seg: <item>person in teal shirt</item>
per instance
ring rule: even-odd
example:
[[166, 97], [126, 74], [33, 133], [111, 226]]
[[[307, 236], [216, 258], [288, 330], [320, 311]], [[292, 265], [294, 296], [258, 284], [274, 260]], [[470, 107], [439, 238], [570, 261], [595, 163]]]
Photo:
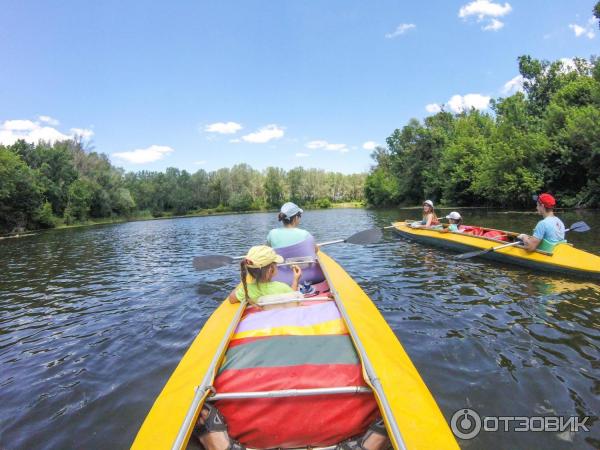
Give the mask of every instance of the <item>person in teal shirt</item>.
[[534, 230], [532, 237], [525, 234], [520, 234], [517, 238], [523, 242], [524, 246], [527, 251], [541, 250], [545, 251], [552, 252], [556, 244], [564, 242], [565, 232], [565, 227], [563, 222], [553, 214], [556, 203], [555, 198], [546, 192], [538, 196], [533, 196], [536, 203], [536, 209], [538, 213], [544, 217], [539, 221]]
[[461, 232], [463, 230], [460, 228], [462, 225], [462, 218], [459, 212], [454, 211], [445, 217], [449, 220], [448, 230], [451, 231], [457, 232]]
[[282, 206], [278, 216], [278, 220], [283, 223], [283, 227], [272, 229], [267, 236], [267, 245], [275, 249], [294, 245], [304, 241], [312, 237], [310, 233], [304, 229], [298, 228], [303, 210], [295, 204], [291, 202], [287, 202]]

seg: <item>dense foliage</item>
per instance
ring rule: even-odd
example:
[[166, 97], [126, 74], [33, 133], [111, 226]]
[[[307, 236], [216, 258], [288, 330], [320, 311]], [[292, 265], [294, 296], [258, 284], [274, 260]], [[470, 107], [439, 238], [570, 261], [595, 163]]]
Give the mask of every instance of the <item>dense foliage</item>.
[[523, 82], [523, 91], [491, 102], [491, 113], [484, 113], [474, 109], [458, 114], [442, 111], [421, 121], [414, 119], [401, 129], [396, 129], [386, 140], [387, 146], [376, 149], [372, 156], [376, 163], [367, 178], [365, 188], [367, 201], [374, 206], [397, 204], [419, 204], [425, 197], [446, 204], [463, 205], [530, 206], [530, 195], [544, 190], [554, 193], [562, 206], [600, 206], [600, 60], [575, 59], [571, 65], [563, 61], [549, 62], [522, 56], [519, 60], [519, 69]]
[[88, 151], [77, 141], [32, 144], [20, 141], [10, 146], [0, 146], [0, 231], [54, 227], [59, 222], [69, 224], [94, 219], [140, 216], [182, 215], [208, 209], [219, 211], [239, 211], [277, 207], [284, 201], [291, 200], [305, 206], [328, 207], [332, 202], [363, 201], [365, 174], [346, 175], [315, 169], [295, 168], [287, 172], [279, 168], [271, 167], [262, 172], [243, 164], [210, 172], [199, 170], [192, 174], [184, 170], [169, 168], [164, 172], [147, 172], [127, 173], [111, 165], [106, 155]]

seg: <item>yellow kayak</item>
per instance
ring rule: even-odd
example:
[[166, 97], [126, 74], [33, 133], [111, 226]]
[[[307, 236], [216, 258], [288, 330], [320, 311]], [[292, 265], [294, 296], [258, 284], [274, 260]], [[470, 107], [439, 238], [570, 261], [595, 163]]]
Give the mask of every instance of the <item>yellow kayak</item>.
[[[594, 279], [600, 279], [600, 256], [576, 248], [570, 243], [561, 243], [556, 245], [551, 253], [538, 250], [531, 252], [526, 251], [522, 246], [514, 246], [503, 248], [481, 255], [481, 257], [501, 262], [514, 264], [537, 270], [559, 272], [568, 275], [581, 276]], [[491, 238], [469, 234], [465, 232], [451, 232], [446, 229], [422, 228], [409, 226], [410, 221], [392, 223], [393, 230], [401, 236], [421, 243], [437, 246], [461, 252], [467, 252], [487, 249], [505, 244], [506, 242]], [[480, 228], [484, 231], [491, 231], [514, 239], [518, 233]]]
[[[290, 448], [325, 447], [335, 445], [331, 440], [340, 430], [335, 426], [329, 435], [314, 437], [310, 428], [315, 422], [303, 421], [303, 408], [310, 407], [317, 418], [326, 417], [332, 408], [353, 406], [351, 412], [338, 418], [340, 426], [347, 426], [364, 410], [366, 421], [382, 416], [394, 449], [459, 449], [457, 443], [441, 411], [406, 352], [372, 301], [350, 276], [332, 259], [321, 251], [317, 255], [317, 261], [325, 276], [328, 296], [316, 296], [286, 308], [248, 306], [244, 303], [232, 304], [225, 300], [212, 314], [179, 363], [149, 412], [132, 445], [133, 449], [185, 449], [204, 402], [213, 402], [225, 417], [231, 436], [250, 448], [268, 448], [249, 444], [264, 443], [272, 448], [271, 436], [260, 436], [256, 430], [261, 430], [263, 416], [274, 408], [293, 407], [282, 425], [290, 429], [272, 434], [289, 433]], [[266, 391], [259, 386], [277, 384], [278, 380], [264, 374], [285, 372], [287, 367], [304, 354], [315, 364], [316, 359], [332, 358], [331, 364], [317, 366], [306, 364], [294, 367], [294, 378], [306, 378], [301, 373], [319, 367], [318, 382], [324, 385]], [[245, 347], [267, 345], [270, 339], [279, 342], [305, 339], [308, 347], [316, 342], [331, 342], [331, 346], [321, 346], [317, 352], [305, 352], [306, 345], [280, 355], [274, 346], [260, 354], [260, 362], [248, 362], [253, 355], [239, 352]], [[346, 364], [345, 354], [356, 362], [356, 375], [352, 382], [340, 386], [345, 370], [352, 370], [352, 364]], [[247, 375], [253, 377], [250, 393], [228, 388]], [[281, 326], [260, 329], [256, 324], [268, 316], [276, 319]], [[357, 422], [356, 429], [345, 430], [349, 436], [363, 434], [365, 427]], [[279, 367], [264, 367], [272, 358], [281, 358]], [[300, 312], [305, 323], [285, 322]], [[326, 315], [320, 323], [310, 315], [313, 310]], [[244, 414], [244, 409], [251, 419], [236, 422], [236, 414]], [[328, 425], [317, 423], [317, 432]], [[329, 376], [324, 372], [332, 368], [334, 372]], [[304, 429], [307, 442], [302, 443]]]

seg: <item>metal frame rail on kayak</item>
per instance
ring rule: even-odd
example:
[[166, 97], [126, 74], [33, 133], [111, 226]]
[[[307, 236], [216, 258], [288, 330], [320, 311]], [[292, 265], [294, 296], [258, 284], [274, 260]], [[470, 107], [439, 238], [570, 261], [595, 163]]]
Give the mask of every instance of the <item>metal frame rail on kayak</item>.
[[344, 386], [340, 387], [320, 388], [293, 389], [266, 391], [236, 392], [216, 393], [205, 400], [211, 402], [224, 400], [245, 399], [279, 398], [298, 397], [321, 395], [359, 394], [366, 393], [373, 393], [370, 388], [363, 386]]
[[385, 416], [389, 419], [388, 422], [390, 429], [395, 441], [401, 450], [408, 450], [405, 442], [399, 429], [380, 380], [376, 373], [354, 326], [349, 316], [337, 290], [332, 282], [325, 265], [320, 262], [319, 254], [317, 254], [317, 259], [320, 263], [320, 267], [324, 274], [328, 282], [330, 290], [333, 294], [338, 309], [345, 322], [349, 332], [358, 351], [369, 381], [380, 400], [384, 410]]
[[171, 449], [178, 450], [183, 449], [187, 445], [188, 433], [197, 417], [196, 413], [202, 400], [211, 389], [212, 382], [217, 364], [221, 361], [223, 353], [226, 349], [231, 336], [235, 330], [248, 303], [245, 300], [240, 303], [235, 315], [222, 339], [207, 371], [201, 383], [196, 389], [193, 400], [189, 407], [184, 420], [179, 430]]

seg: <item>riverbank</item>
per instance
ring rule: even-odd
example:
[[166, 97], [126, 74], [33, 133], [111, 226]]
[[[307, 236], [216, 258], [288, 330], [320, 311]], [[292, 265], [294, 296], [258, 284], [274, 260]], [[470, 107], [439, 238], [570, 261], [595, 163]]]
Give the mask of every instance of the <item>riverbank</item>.
[[[59, 229], [66, 229], [86, 227], [101, 225], [143, 221], [197, 217], [248, 214], [260, 212], [268, 212], [277, 213], [278, 209], [261, 209], [242, 211], [235, 211], [228, 208], [212, 208], [194, 211], [183, 215], [176, 215], [168, 212], [158, 216], [154, 216], [148, 211], [126, 217], [120, 217], [92, 219], [80, 222], [69, 224], [64, 223], [61, 219], [56, 219], [56, 226], [52, 228], [40, 229], [27, 229], [20, 233], [12, 233], [0, 235], [0, 240], [5, 239], [31, 236], [40, 232]], [[366, 206], [361, 202], [341, 202], [337, 203], [332, 203], [328, 206], [322, 207], [311, 205], [304, 207], [305, 210], [338, 209], [347, 208], [362, 208]]]

